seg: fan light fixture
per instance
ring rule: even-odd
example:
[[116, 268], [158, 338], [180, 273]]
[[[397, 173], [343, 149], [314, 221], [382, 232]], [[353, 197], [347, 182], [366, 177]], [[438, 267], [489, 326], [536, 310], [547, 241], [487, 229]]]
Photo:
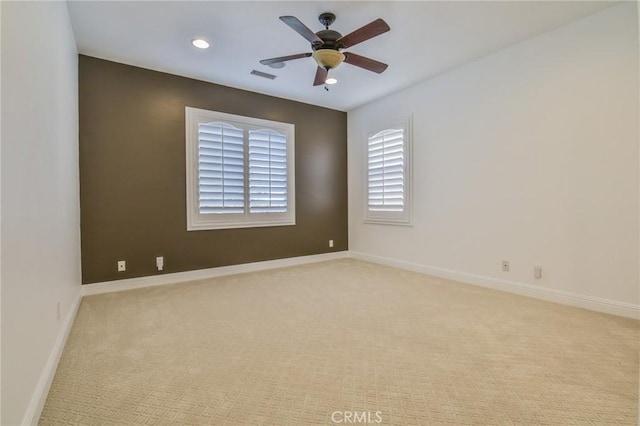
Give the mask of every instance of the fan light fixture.
[[332, 85], [337, 83], [337, 79], [331, 77], [329, 78], [325, 81], [326, 84], [331, 85]]
[[192, 45], [196, 47], [201, 49], [205, 49], [209, 48], [210, 44], [205, 40], [200, 38], [197, 38], [192, 40]]
[[329, 49], [319, 49], [314, 52], [312, 56], [319, 66], [328, 70], [336, 67], [342, 63], [345, 59], [345, 55], [337, 50]]

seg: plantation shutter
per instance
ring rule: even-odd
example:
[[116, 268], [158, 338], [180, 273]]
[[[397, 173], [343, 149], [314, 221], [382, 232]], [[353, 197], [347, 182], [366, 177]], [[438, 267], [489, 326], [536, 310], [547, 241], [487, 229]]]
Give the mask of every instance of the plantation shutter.
[[243, 130], [226, 123], [213, 122], [204, 124], [198, 124], [198, 173], [199, 195], [199, 213], [204, 214], [217, 214], [244, 213], [244, 153]]
[[288, 207], [287, 180], [287, 140], [286, 136], [272, 130], [264, 129], [249, 132], [249, 213], [280, 213], [287, 212]]
[[400, 129], [390, 129], [378, 133], [368, 139], [368, 207], [369, 211], [382, 212], [403, 212], [405, 208], [405, 156], [404, 131]]

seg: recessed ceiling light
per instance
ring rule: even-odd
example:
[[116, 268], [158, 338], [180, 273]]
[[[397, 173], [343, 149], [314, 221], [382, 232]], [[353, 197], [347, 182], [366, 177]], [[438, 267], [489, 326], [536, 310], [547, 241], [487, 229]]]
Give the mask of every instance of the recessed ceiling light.
[[325, 83], [329, 85], [332, 85], [337, 83], [337, 79], [333, 78], [330, 78], [326, 79]]
[[192, 42], [193, 46], [198, 47], [196, 48], [204, 49], [209, 48], [210, 44], [205, 40], [201, 38], [195, 38], [197, 39], [193, 39]]

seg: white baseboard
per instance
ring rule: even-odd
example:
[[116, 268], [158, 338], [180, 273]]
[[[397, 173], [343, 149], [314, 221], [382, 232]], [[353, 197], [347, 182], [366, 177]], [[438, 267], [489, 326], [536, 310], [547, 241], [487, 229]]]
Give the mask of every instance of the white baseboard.
[[538, 287], [527, 284], [461, 272], [453, 270], [415, 263], [358, 252], [350, 251], [349, 255], [353, 258], [394, 267], [461, 282], [544, 300], [614, 315], [636, 319], [640, 319], [640, 306], [611, 300], [577, 294], [554, 289]]
[[45, 365], [41, 373], [40, 377], [26, 411], [22, 420], [21, 425], [37, 425], [39, 421], [45, 403], [52, 383], [69, 334], [73, 324], [82, 299], [82, 290], [79, 290], [65, 318], [59, 333]]
[[335, 252], [266, 261], [220, 267], [190, 271], [112, 281], [83, 285], [83, 295], [85, 296], [133, 289], [191, 281], [235, 274], [265, 270], [312, 263], [348, 257], [349, 255], [347, 251]]

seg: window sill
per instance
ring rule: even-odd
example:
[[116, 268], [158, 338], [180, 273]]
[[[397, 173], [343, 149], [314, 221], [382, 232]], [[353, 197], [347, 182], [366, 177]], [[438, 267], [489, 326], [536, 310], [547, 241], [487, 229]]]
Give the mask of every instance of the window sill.
[[286, 221], [270, 221], [248, 222], [237, 222], [215, 223], [202, 223], [188, 224], [187, 231], [200, 231], [211, 230], [234, 229], [264, 227], [287, 226], [296, 226], [295, 220], [288, 220]]
[[401, 220], [379, 219], [366, 219], [362, 222], [365, 224], [384, 225], [389, 225], [412, 227], [412, 222], [409, 220]]

